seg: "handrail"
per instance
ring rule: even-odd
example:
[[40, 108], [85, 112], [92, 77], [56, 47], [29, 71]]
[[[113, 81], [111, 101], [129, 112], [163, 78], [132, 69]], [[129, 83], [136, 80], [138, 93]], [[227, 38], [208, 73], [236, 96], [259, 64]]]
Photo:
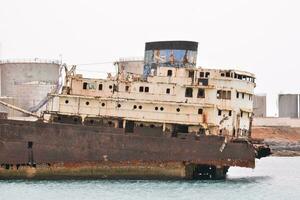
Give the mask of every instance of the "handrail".
[[60, 65], [63, 63], [59, 60], [49, 59], [33, 58], [29, 58], [31, 59], [4, 59], [0, 60], [0, 64], [15, 63], [41, 63], [52, 64], [56, 64]]

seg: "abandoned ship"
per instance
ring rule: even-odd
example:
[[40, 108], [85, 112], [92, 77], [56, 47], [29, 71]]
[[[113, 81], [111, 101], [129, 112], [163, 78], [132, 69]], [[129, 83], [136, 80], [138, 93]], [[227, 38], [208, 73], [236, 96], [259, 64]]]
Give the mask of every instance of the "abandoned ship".
[[[113, 77], [110, 73], [106, 79], [97, 79], [85, 78], [80, 74], [76, 74], [76, 66], [66, 70], [64, 84], [60, 93], [49, 93], [46, 110], [40, 115], [23, 110], [27, 115], [36, 116], [37, 121], [17, 120], [5, 119], [4, 114], [0, 120], [0, 179], [26, 178], [31, 179], [98, 178], [112, 179], [116, 178], [141, 179], [224, 179], [229, 166], [255, 168], [255, 159], [270, 155], [270, 149], [265, 145], [251, 139], [251, 128], [253, 108], [252, 98], [255, 85], [255, 75], [244, 71], [230, 70], [208, 69], [196, 66], [198, 43], [189, 41], [162, 41], [146, 43], [144, 60], [140, 61], [130, 60], [122, 60], [115, 63], [118, 67], [118, 72]], [[22, 110], [12, 105], [1, 101], [3, 105]]]

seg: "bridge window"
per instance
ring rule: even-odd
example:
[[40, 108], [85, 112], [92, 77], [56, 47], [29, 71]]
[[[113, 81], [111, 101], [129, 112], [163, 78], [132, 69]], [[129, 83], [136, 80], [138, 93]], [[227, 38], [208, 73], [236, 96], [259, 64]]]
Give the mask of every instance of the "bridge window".
[[167, 76], [172, 76], [172, 70], [168, 70], [167, 72]]
[[185, 97], [193, 97], [193, 88], [186, 88], [185, 95]]
[[205, 98], [205, 90], [203, 88], [199, 88], [198, 91], [197, 97], [200, 98]]

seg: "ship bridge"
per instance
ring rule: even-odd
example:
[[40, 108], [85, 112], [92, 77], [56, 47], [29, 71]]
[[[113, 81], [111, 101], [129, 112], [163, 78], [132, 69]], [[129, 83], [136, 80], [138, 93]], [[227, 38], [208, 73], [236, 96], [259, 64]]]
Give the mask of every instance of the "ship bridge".
[[195, 68], [196, 64], [198, 44], [197, 42], [189, 41], [159, 41], [155, 42], [150, 42], [146, 43], [145, 47], [144, 68], [143, 72], [144, 78], [151, 74], [155, 74], [158, 67], [163, 67], [186, 68]]

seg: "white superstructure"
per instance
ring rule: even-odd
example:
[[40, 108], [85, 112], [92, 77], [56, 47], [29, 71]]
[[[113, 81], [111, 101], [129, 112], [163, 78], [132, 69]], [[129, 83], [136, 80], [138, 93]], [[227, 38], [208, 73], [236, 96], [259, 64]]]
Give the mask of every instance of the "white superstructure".
[[[236, 70], [224, 70], [189, 67], [163, 66], [158, 65], [146, 76], [139, 74], [127, 73], [125, 69], [118, 72], [116, 76], [110, 76], [106, 79], [94, 79], [84, 78], [79, 74], [69, 74], [62, 94], [56, 95], [48, 105], [48, 112], [61, 115], [80, 116], [83, 123], [96, 123], [98, 118], [105, 119], [104, 122], [116, 127], [125, 127], [128, 121], [133, 122], [135, 126], [152, 127], [160, 127], [165, 132], [186, 132], [199, 134], [228, 135], [237, 137], [242, 136], [248, 136], [251, 125], [252, 114], [253, 110], [253, 98], [255, 83], [255, 75], [250, 73]], [[55, 101], [59, 101], [59, 106], [55, 108]]]

